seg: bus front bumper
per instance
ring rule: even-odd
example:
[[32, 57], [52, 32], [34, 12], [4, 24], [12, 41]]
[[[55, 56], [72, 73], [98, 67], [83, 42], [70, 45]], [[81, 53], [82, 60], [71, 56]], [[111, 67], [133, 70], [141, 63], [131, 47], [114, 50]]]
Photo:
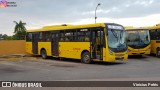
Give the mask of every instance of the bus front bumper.
[[150, 50], [128, 50], [128, 55], [139, 55], [150, 54]]

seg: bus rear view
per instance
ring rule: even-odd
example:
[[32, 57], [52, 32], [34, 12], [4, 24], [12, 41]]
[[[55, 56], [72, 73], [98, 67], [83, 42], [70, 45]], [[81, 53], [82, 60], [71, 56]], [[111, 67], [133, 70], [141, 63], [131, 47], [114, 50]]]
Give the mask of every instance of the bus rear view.
[[127, 29], [127, 36], [128, 50], [128, 54], [131, 55], [137, 55], [150, 54], [151, 49], [150, 40], [149, 30], [148, 29], [140, 28], [136, 28], [134, 29]]

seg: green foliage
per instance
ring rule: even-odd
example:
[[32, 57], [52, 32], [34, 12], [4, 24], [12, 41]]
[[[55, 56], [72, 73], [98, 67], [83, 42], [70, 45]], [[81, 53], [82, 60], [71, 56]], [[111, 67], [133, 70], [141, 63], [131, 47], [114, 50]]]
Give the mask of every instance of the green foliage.
[[26, 23], [24, 23], [21, 21], [19, 21], [19, 23], [15, 21], [12, 21], [16, 24], [14, 30], [14, 35], [13, 36], [9, 36], [5, 34], [0, 34], [0, 40], [25, 40], [26, 32], [26, 28], [25, 27]]
[[0, 34], [0, 40], [14, 40], [13, 37], [14, 36], [9, 36], [5, 34]]
[[15, 20], [14, 23], [16, 24], [14, 29], [14, 33], [15, 33], [12, 38], [14, 40], [25, 40], [26, 30], [25, 25], [27, 24], [25, 23], [24, 23], [21, 21], [20, 20], [18, 24]]
[[18, 32], [14, 35], [12, 37], [13, 40], [25, 40], [26, 31], [20, 31], [22, 32]]
[[6, 34], [2, 35], [4, 34], [0, 34], [0, 40], [5, 40], [7, 36]]

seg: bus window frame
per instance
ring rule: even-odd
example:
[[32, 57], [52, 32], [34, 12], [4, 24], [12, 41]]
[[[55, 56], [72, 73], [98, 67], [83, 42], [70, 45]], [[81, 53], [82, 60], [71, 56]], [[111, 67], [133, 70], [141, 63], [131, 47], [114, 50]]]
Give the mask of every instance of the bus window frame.
[[[30, 32], [26, 34], [26, 42], [33, 42], [33, 34], [34, 33]], [[29, 39], [29, 34], [31, 34], [31, 37]]]
[[[150, 30], [149, 34], [150, 33], [150, 38], [152, 40], [157, 40], [157, 29], [152, 29], [154, 30]], [[152, 33], [150, 32], [154, 32], [155, 33]]]

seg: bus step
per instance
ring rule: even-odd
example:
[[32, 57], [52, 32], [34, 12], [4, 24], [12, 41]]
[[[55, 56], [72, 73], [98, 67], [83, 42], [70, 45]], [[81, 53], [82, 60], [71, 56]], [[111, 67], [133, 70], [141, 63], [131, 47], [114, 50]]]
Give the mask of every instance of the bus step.
[[51, 57], [57, 58], [60, 56], [53, 56]]
[[94, 61], [103, 61], [100, 59], [91, 59]]
[[96, 59], [100, 59], [100, 55], [96, 55]]

